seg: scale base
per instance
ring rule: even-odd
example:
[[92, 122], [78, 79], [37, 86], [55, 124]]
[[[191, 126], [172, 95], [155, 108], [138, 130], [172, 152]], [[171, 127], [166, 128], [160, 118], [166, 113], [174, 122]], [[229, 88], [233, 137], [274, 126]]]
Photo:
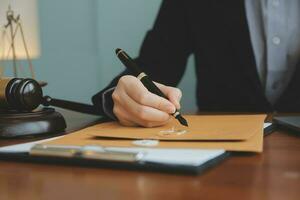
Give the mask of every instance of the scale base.
[[13, 138], [31, 136], [39, 136], [43, 134], [56, 134], [64, 131], [66, 127], [66, 123], [65, 120], [61, 114], [57, 112], [52, 108], [42, 108], [31, 112], [18, 113], [13, 111], [0, 111], [0, 138]]

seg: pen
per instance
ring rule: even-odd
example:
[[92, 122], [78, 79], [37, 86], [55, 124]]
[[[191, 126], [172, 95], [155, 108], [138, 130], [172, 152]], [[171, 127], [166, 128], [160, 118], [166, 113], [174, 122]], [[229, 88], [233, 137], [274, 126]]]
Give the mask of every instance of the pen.
[[60, 145], [37, 144], [32, 147], [30, 151], [30, 155], [39, 156], [48, 156], [63, 157], [72, 158], [74, 157], [87, 159], [106, 160], [113, 161], [134, 162], [139, 161], [145, 156], [145, 152], [131, 152], [111, 150], [108, 148], [97, 145], [78, 146]]
[[[117, 56], [120, 60], [142, 83], [149, 91], [153, 93], [166, 99], [168, 99], [163, 93], [152, 81], [148, 75], [141, 71], [141, 70], [138, 66], [133, 60], [126, 52], [121, 49], [116, 49], [116, 54]], [[176, 111], [172, 114], [171, 115], [175, 117], [180, 123], [181, 124], [185, 126], [188, 126], [187, 120], [183, 118], [178, 110], [176, 108]]]

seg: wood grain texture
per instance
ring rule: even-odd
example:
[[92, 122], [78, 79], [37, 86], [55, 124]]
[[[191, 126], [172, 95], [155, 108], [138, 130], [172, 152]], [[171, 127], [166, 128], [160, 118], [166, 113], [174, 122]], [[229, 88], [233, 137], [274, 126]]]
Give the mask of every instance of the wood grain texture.
[[[152, 199], [202, 199], [206, 200], [215, 199], [270, 199], [274, 200], [289, 199], [299, 199], [300, 195], [300, 137], [295, 136], [282, 131], [278, 131], [264, 138], [264, 154], [242, 154], [231, 157], [219, 165], [199, 176], [192, 176], [174, 175], [149, 172], [118, 170], [60, 166], [50, 166], [39, 164], [20, 163], [0, 161], [0, 199], [29, 199], [33, 200], [38, 199]], [[71, 112], [67, 114], [69, 119], [69, 124], [84, 124], [88, 122], [87, 117]], [[0, 141], [0, 146], [7, 144], [22, 142], [20, 141]]]

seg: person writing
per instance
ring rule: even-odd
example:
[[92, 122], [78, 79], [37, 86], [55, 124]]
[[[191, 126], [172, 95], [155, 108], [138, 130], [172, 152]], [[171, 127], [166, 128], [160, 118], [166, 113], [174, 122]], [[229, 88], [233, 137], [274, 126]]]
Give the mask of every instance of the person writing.
[[171, 113], [180, 108], [181, 91], [176, 86], [183, 75], [188, 57], [193, 53], [195, 57], [197, 82], [197, 104], [200, 111], [227, 112], [300, 112], [300, 95], [299, 91], [300, 75], [300, 2], [296, 0], [285, 1], [281, 0], [240, 0], [228, 1], [208, 0], [204, 1], [190, 0], [183, 1], [177, 0], [164, 0], [162, 4], [153, 29], [148, 32], [142, 45], [139, 56], [135, 61], [156, 83], [162, 92], [167, 96], [168, 100], [149, 92], [137, 78], [133, 76], [127, 69], [118, 76], [103, 90], [93, 96], [92, 101], [99, 112], [117, 120], [125, 126], [141, 126], [150, 127], [163, 125], [169, 121]]

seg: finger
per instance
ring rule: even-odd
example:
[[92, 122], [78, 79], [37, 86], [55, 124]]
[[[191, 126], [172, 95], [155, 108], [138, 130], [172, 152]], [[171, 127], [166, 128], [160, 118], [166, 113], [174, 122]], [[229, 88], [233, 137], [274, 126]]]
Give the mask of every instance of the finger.
[[148, 91], [145, 92], [140, 94], [137, 94], [132, 97], [133, 99], [133, 100], [142, 105], [154, 108], [162, 111], [168, 113], [174, 113], [176, 109], [175, 105], [171, 103], [171, 102], [164, 98], [152, 93]]
[[124, 126], [131, 127], [138, 126], [138, 124], [125, 120], [119, 120], [119, 123]]
[[134, 77], [133, 78], [137, 79], [131, 81], [127, 84], [125, 89], [128, 95], [129, 96], [137, 103], [142, 105], [151, 107], [169, 113], [174, 113], [176, 108], [175, 107], [171, 102], [164, 98], [150, 92], [147, 89], [139, 80]]
[[137, 126], [137, 124], [130, 120], [128, 116], [130, 115], [124, 111], [124, 110], [117, 102], [114, 106], [113, 111], [115, 115], [120, 123], [121, 124], [125, 126]]
[[167, 113], [152, 107], [142, 105], [136, 102], [130, 97], [125, 93], [121, 93], [119, 97], [123, 100], [119, 103], [121, 104], [123, 109], [129, 113], [133, 114], [132, 115], [131, 117], [134, 117], [135, 119], [139, 119], [139, 121], [146, 121], [159, 122], [163, 122], [167, 121], [170, 117], [171, 116]]
[[117, 105], [115, 106], [114, 107], [114, 112], [118, 119], [120, 124], [124, 125], [125, 126], [137, 126], [150, 127], [154, 127], [161, 126], [169, 122], [170, 118], [170, 116], [168, 120], [160, 122], [154, 121], [147, 121], [140, 119], [136, 117], [130, 113], [124, 110], [122, 106]]
[[168, 97], [169, 101], [173, 103], [177, 109], [180, 109], [181, 105], [180, 107], [180, 101], [182, 97], [182, 93], [180, 89], [174, 87], [166, 86], [162, 84], [158, 83], [155, 82], [155, 83], [164, 94]]
[[166, 124], [170, 121], [171, 117], [170, 117], [165, 121], [150, 121], [142, 119], [133, 115], [130, 115], [130, 119], [133, 124], [145, 127], [154, 127], [161, 126]]
[[150, 127], [154, 127], [161, 126], [168, 123], [171, 118], [170, 116], [169, 119], [165, 121], [149, 121], [141, 119], [131, 114], [127, 115], [131, 117], [128, 117], [131, 119], [127, 120], [123, 120], [119, 122], [122, 124], [124, 123], [125, 126], [137, 126]]
[[154, 127], [162, 126], [166, 124], [171, 120], [169, 118], [169, 120], [162, 122], [158, 122], [152, 121], [154, 122], [150, 121], [142, 121], [138, 123], [139, 125], [145, 127], [149, 128]]

